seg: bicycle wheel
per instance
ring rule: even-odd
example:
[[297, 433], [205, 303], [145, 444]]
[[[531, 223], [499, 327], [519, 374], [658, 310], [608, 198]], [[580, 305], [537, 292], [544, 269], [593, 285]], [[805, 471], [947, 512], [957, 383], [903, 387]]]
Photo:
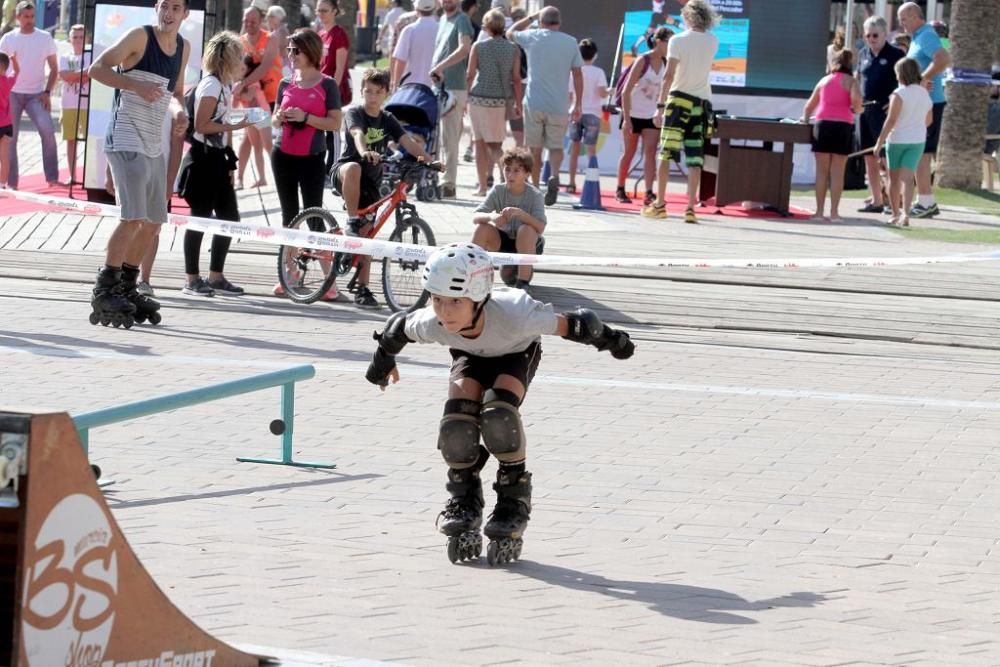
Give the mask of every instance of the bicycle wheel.
[[[423, 307], [429, 298], [429, 293], [423, 290], [421, 279], [425, 261], [421, 259], [397, 258], [384, 257], [382, 268], [382, 285], [387, 304], [393, 312], [404, 311], [411, 312]], [[436, 243], [432, 230], [426, 221], [416, 216], [408, 218], [394, 230], [390, 237], [390, 241], [435, 247]]]
[[[329, 290], [336, 277], [335, 272], [331, 270], [334, 262], [334, 251], [286, 245], [280, 245], [278, 256], [278, 273], [279, 283], [288, 297], [298, 303], [313, 303]], [[318, 239], [323, 234], [341, 234], [342, 232], [334, 216], [327, 210], [317, 207], [304, 210], [292, 220], [289, 228], [316, 234]]]

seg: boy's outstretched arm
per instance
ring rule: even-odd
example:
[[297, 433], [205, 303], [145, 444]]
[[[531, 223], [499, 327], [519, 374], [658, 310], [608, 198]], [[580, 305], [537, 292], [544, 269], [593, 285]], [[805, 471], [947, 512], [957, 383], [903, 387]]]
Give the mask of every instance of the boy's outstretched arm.
[[626, 331], [612, 328], [602, 322], [595, 312], [589, 309], [579, 308], [574, 311], [561, 314], [556, 317], [558, 321], [556, 334], [572, 341], [592, 345], [599, 350], [609, 350], [613, 357], [617, 359], [627, 359], [634, 355], [635, 347]]
[[406, 312], [394, 313], [388, 320], [382, 333], [374, 332], [373, 337], [379, 344], [366, 373], [366, 379], [384, 390], [391, 378], [395, 384], [398, 379], [398, 372], [396, 368], [395, 356], [411, 341], [405, 334]]

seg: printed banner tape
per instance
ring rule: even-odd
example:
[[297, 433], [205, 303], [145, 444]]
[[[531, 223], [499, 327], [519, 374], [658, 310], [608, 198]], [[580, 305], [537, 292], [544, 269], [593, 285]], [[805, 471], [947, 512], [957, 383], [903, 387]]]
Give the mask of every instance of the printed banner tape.
[[[736, 268], [767, 269], [884, 267], [944, 263], [957, 263], [1000, 260], [1000, 250], [986, 252], [929, 256], [891, 257], [794, 258], [707, 258], [593, 257], [589, 256], [527, 255], [494, 252], [489, 254], [496, 265], [575, 266], [654, 268]], [[167, 223], [181, 228], [278, 245], [288, 245], [382, 258], [426, 261], [436, 248], [428, 246], [265, 226], [242, 222], [232, 222], [170, 213]], [[88, 215], [118, 217], [120, 208], [109, 205], [11, 190], [0, 191], [0, 197], [9, 197], [72, 210]]]

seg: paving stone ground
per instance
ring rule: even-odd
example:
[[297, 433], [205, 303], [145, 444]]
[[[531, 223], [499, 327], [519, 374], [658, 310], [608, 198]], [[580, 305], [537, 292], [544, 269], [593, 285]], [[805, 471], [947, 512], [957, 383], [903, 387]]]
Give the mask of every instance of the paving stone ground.
[[[164, 325], [122, 331], [87, 324], [89, 286], [113, 221], [29, 214], [0, 221], [0, 404], [78, 412], [304, 363], [316, 365], [317, 377], [298, 385], [295, 457], [338, 464], [332, 472], [236, 463], [235, 456], [277, 456], [280, 443], [267, 426], [279, 414], [277, 388], [94, 430], [91, 456], [115, 482], [106, 497], [139, 557], [171, 599], [206, 629], [231, 642], [326, 655], [325, 664], [491, 665], [495, 664], [1000, 665], [1000, 379], [996, 351], [998, 262], [869, 269], [670, 271], [595, 269], [539, 273], [535, 294], [563, 309], [585, 304], [635, 333], [638, 354], [626, 363], [560, 339], [545, 340], [543, 363], [523, 409], [535, 486], [534, 507], [521, 562], [501, 567], [450, 564], [433, 523], [445, 500], [444, 469], [435, 446], [448, 368], [445, 349], [412, 345], [400, 357], [402, 382], [382, 395], [362, 379], [373, 345], [370, 332], [387, 316], [336, 304], [300, 306], [270, 296], [275, 260], [266, 247], [247, 245], [231, 255], [227, 275], [250, 289], [247, 298], [196, 300], [179, 295], [182, 266], [178, 239], [165, 239], [153, 280], [164, 307]], [[866, 218], [843, 225], [707, 216], [699, 226], [573, 211], [566, 200], [552, 209], [547, 252], [554, 254], [727, 257], [928, 256], [993, 249], [906, 239]], [[442, 243], [468, 237], [471, 198], [452, 204], [419, 205]], [[961, 228], [996, 226], [997, 220], [949, 209], [931, 224]], [[66, 244], [66, 225], [93, 231], [87, 242]], [[241, 203], [254, 218], [252, 192]]]

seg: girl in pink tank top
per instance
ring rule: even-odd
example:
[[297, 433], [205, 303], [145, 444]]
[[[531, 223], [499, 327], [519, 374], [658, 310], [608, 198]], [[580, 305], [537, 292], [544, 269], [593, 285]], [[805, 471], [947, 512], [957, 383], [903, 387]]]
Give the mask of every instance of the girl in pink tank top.
[[[853, 55], [850, 50], [841, 50], [833, 55], [830, 65], [830, 72], [818, 82], [806, 105], [800, 123], [813, 119], [813, 151], [816, 164], [816, 210], [813, 217], [827, 221], [839, 221], [838, 209], [843, 188], [847, 156], [853, 151], [854, 137], [854, 115], [862, 110], [862, 99], [859, 85], [852, 75]], [[829, 187], [831, 197], [831, 218], [824, 215], [826, 192]]]

